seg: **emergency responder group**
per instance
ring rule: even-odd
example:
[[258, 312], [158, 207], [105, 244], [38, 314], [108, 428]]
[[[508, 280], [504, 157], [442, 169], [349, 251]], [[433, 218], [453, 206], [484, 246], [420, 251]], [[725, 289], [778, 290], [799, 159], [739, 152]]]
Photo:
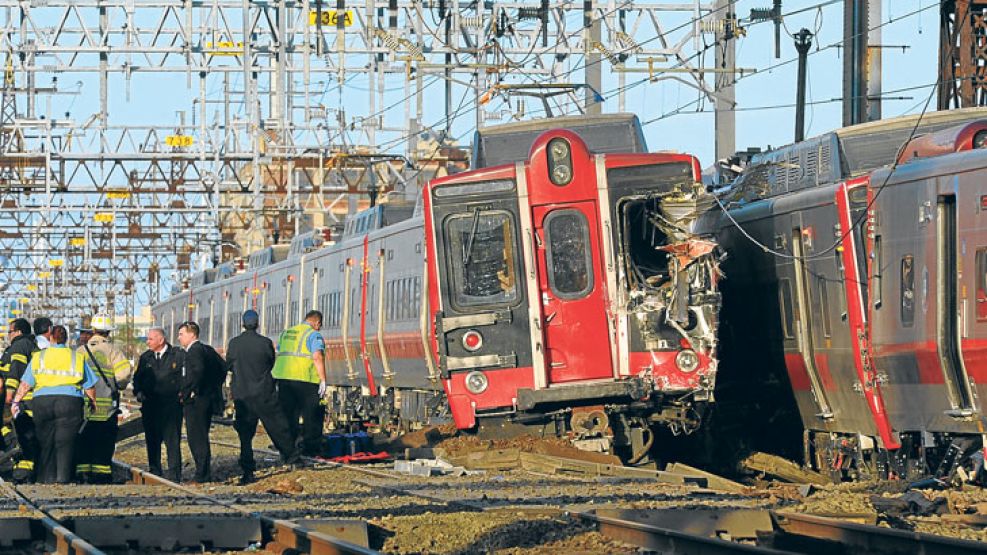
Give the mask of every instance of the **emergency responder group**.
[[[169, 343], [164, 328], [150, 328], [146, 338], [147, 350], [141, 354], [132, 375], [134, 398], [140, 403], [149, 470], [175, 481], [182, 480], [181, 428], [184, 421], [194, 466], [193, 482], [211, 482], [210, 426], [213, 416], [224, 411], [223, 386], [231, 373], [230, 391], [235, 411], [234, 427], [240, 439], [241, 483], [254, 480], [253, 440], [260, 421], [286, 465], [301, 465], [302, 456], [319, 455], [324, 421], [322, 398], [326, 395], [325, 346], [321, 333], [322, 313], [314, 310], [307, 314], [303, 323], [283, 330], [276, 349], [271, 340], [258, 333], [259, 314], [249, 309], [242, 316], [243, 332], [230, 341], [223, 360], [214, 348], [199, 341], [199, 326], [190, 320], [178, 326], [178, 348]], [[0, 472], [9, 471], [15, 481], [107, 483], [112, 482], [112, 459], [117, 438], [121, 393], [131, 381], [132, 365], [110, 338], [114, 325], [110, 316], [96, 315], [89, 329], [80, 330], [78, 348], [69, 347], [67, 329], [42, 316], [30, 323], [21, 318], [9, 322], [8, 346], [0, 358], [4, 408]], [[167, 473], [162, 467], [162, 443], [167, 451]]]

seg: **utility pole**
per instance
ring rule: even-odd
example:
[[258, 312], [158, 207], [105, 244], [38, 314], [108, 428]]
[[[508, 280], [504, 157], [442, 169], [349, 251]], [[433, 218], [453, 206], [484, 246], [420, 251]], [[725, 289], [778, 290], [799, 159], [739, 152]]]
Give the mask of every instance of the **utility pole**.
[[715, 64], [718, 71], [714, 76], [715, 106], [715, 151], [716, 161], [731, 157], [736, 150], [735, 79], [734, 71], [735, 65], [735, 17], [730, 8], [732, 0], [715, 0], [715, 20], [717, 24], [717, 38], [715, 52]]
[[796, 109], [795, 132], [795, 142], [801, 142], [805, 136], [805, 106], [807, 71], [807, 56], [812, 44], [812, 39], [813, 35], [808, 29], [802, 28], [795, 36], [795, 47], [798, 53], [798, 67], [797, 90]]
[[843, 95], [843, 125], [847, 126], [880, 119], [881, 115], [880, 98], [881, 94], [881, 34], [878, 25], [881, 18], [881, 0], [844, 0], [844, 35], [843, 48], [844, 58]]
[[602, 58], [598, 47], [601, 43], [602, 33], [601, 21], [593, 19], [594, 11], [594, 0], [584, 0], [584, 25], [586, 58], [585, 79], [585, 108], [586, 114], [602, 114], [602, 100], [600, 96], [602, 88]]

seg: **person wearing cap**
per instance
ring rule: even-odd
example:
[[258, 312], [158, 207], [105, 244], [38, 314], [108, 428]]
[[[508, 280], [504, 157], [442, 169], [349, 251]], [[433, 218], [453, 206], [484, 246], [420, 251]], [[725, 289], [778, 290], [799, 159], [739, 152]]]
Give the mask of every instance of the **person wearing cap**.
[[110, 341], [110, 335], [114, 328], [112, 317], [105, 314], [99, 314], [92, 318], [92, 336], [76, 350], [76, 355], [86, 360], [97, 376], [95, 410], [86, 414], [86, 421], [78, 437], [76, 473], [77, 479], [88, 483], [103, 484], [112, 482], [112, 459], [115, 449], [118, 427], [117, 413], [119, 408], [120, 391], [128, 385], [131, 374], [130, 360]]
[[184, 351], [169, 344], [163, 328], [155, 327], [148, 330], [146, 342], [148, 349], [140, 357], [133, 380], [134, 396], [142, 405], [141, 410], [149, 468], [152, 474], [163, 476], [161, 461], [161, 447], [163, 442], [167, 449], [168, 479], [179, 483], [182, 478], [181, 432], [183, 416], [182, 406], [179, 399]]
[[252, 482], [255, 468], [252, 441], [256, 433], [258, 420], [263, 423], [264, 428], [278, 450], [285, 465], [298, 463], [299, 455], [286, 418], [279, 403], [278, 394], [271, 371], [275, 363], [275, 350], [271, 340], [257, 333], [259, 318], [257, 311], [247, 310], [242, 317], [244, 332], [230, 340], [226, 355], [227, 366], [232, 374], [231, 390], [234, 401], [235, 415], [234, 426], [240, 439], [240, 452], [239, 463], [242, 471], [241, 484]]

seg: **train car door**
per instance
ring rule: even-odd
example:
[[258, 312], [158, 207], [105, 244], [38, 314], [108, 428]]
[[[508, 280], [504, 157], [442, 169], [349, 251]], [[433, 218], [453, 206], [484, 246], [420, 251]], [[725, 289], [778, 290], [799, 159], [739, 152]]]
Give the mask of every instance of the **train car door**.
[[794, 332], [802, 362], [809, 378], [813, 397], [819, 410], [817, 417], [824, 419], [834, 418], [834, 411], [827, 395], [817, 362], [815, 339], [818, 334], [814, 327], [812, 312], [818, 308], [812, 300], [810, 292], [810, 275], [806, 259], [808, 255], [806, 231], [800, 217], [796, 216], [793, 220], [794, 225], [791, 234], [793, 250], [794, 289]]
[[869, 277], [874, 271], [869, 267], [868, 246], [868, 237], [865, 231], [873, 228], [873, 222], [867, 212], [872, 202], [867, 179], [839, 185], [835, 199], [839, 215], [839, 236], [844, 273], [848, 323], [850, 330], [855, 369], [859, 380], [858, 389], [865, 397], [877, 430], [885, 447], [891, 450], [900, 447], [900, 442], [893, 432], [887, 413], [878, 375], [873, 361], [870, 337], [869, 314], [866, 308], [869, 304]]
[[611, 378], [613, 374], [609, 341], [598, 341], [609, 336], [603, 281], [598, 217], [595, 201], [581, 201], [548, 206], [534, 206], [532, 210], [535, 237], [539, 292], [542, 307], [546, 370], [549, 385], [579, 380]]
[[951, 409], [946, 412], [949, 416], [966, 417], [974, 413], [973, 393], [961, 352], [960, 341], [960, 305], [958, 287], [959, 280], [958, 267], [957, 209], [955, 194], [939, 195], [937, 202], [937, 232], [936, 337], [939, 357]]

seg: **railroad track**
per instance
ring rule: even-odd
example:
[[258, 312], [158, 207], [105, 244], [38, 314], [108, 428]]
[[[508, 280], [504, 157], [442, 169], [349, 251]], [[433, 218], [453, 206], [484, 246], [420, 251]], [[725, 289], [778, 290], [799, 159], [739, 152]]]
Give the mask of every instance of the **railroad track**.
[[679, 511], [673, 512], [622, 510], [601, 510], [572, 513], [577, 517], [595, 524], [602, 533], [616, 540], [666, 554], [715, 555], [738, 554], [783, 555], [830, 555], [842, 553], [877, 555], [899, 555], [918, 552], [923, 555], [987, 555], [987, 543], [905, 531], [817, 516], [769, 511], [744, 509], [727, 511]]

